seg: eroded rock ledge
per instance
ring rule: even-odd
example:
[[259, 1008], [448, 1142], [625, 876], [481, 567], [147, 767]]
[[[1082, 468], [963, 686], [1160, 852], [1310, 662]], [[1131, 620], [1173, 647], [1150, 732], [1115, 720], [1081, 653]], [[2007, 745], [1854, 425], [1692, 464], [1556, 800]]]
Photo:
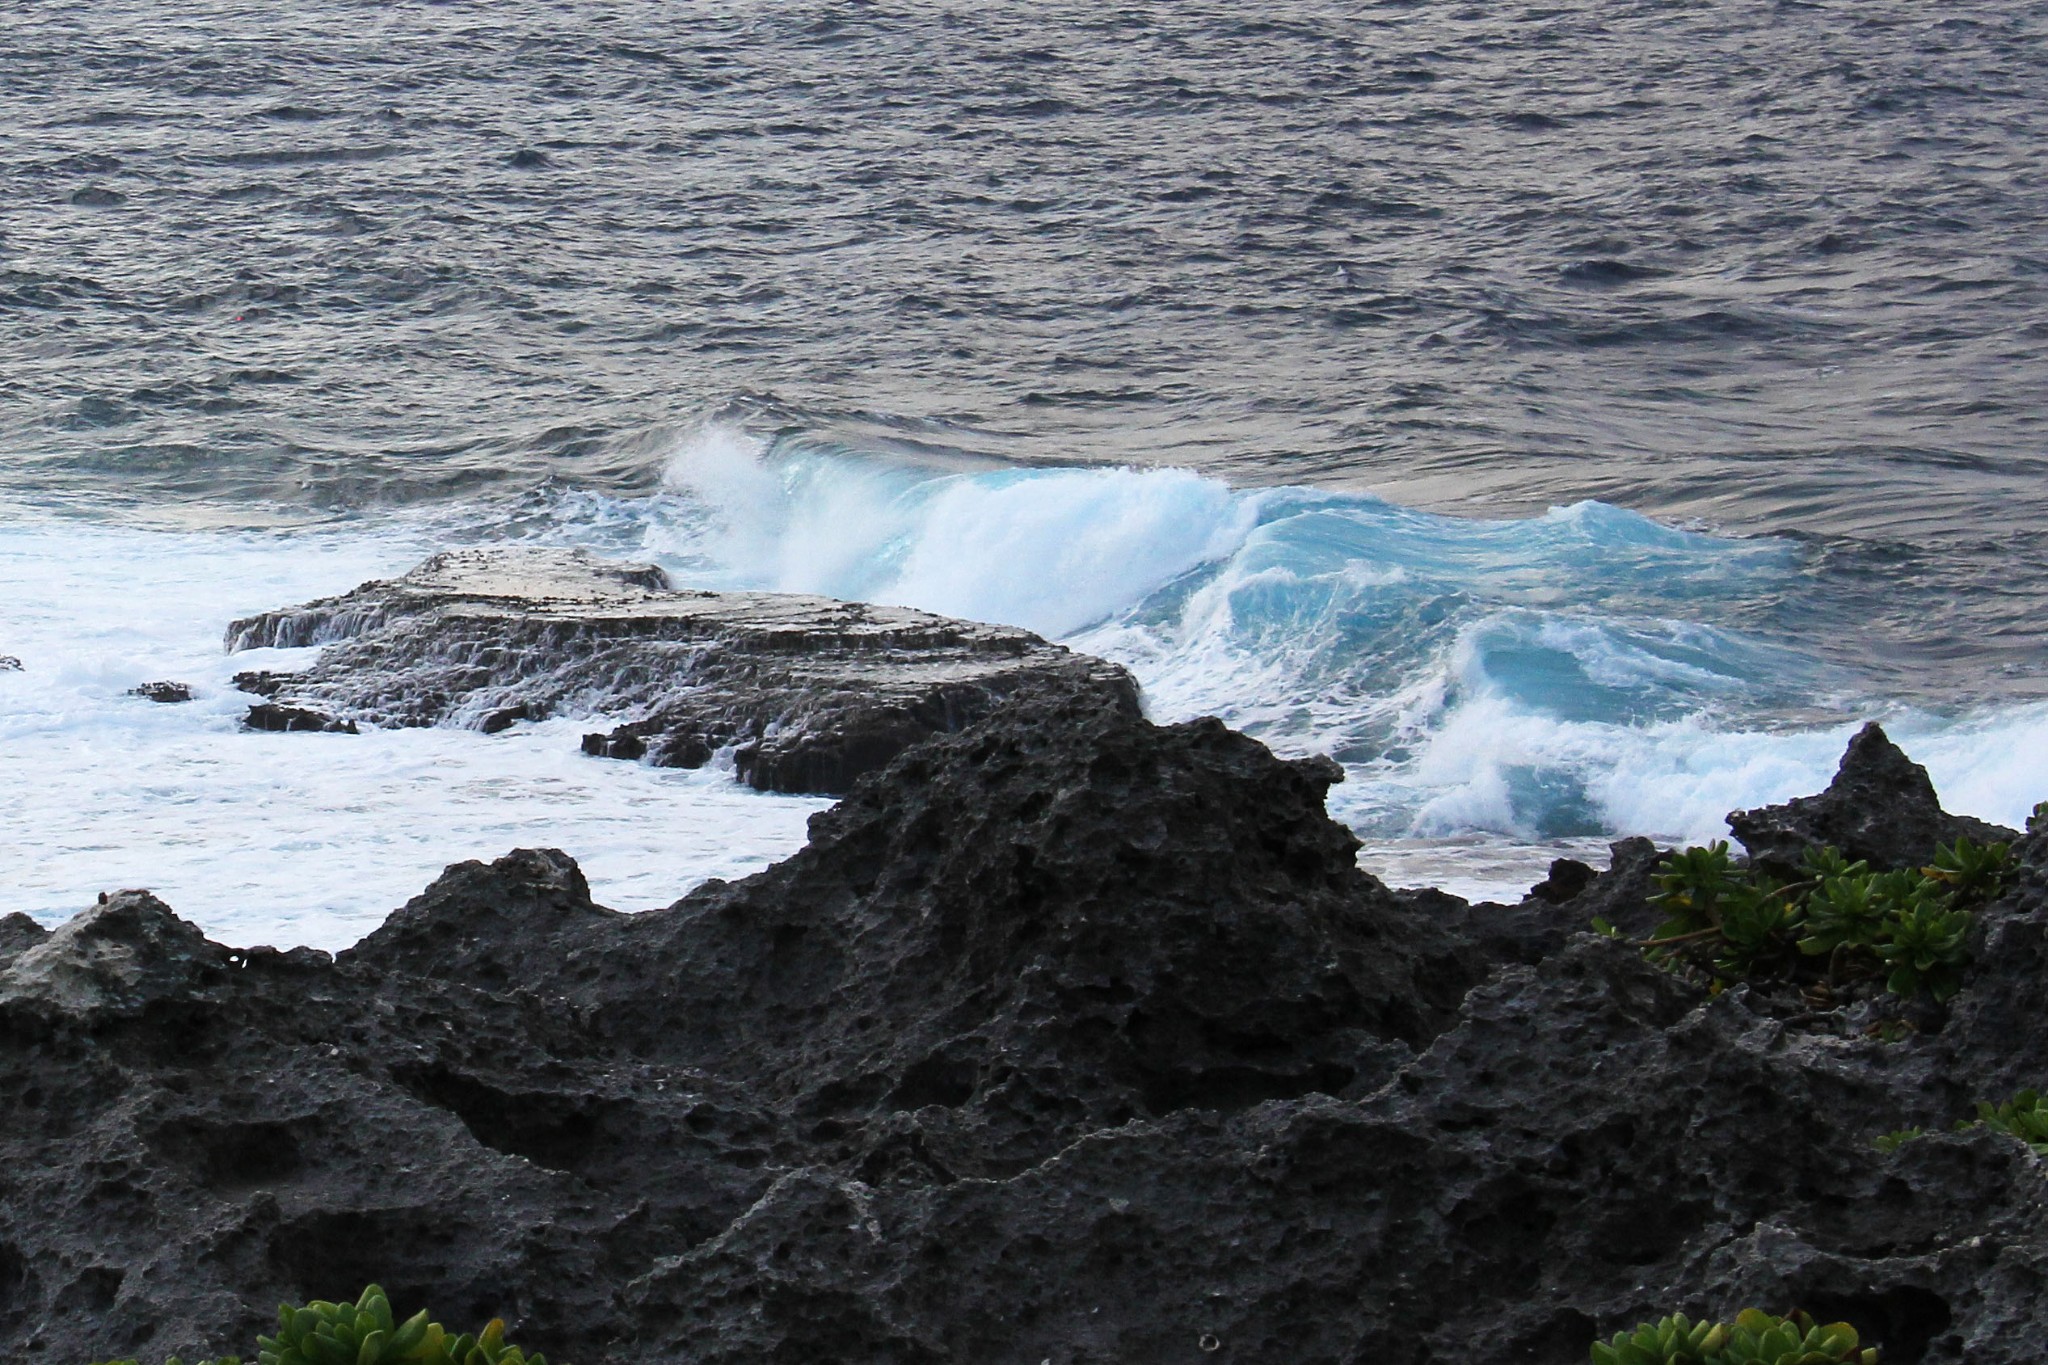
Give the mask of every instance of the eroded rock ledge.
[[[567, 1362], [1066, 1365], [1213, 1359], [1284, 1364], [1583, 1361], [1591, 1338], [1661, 1312], [1796, 1304], [1855, 1323], [1893, 1365], [2038, 1362], [2048, 1314], [2043, 1164], [2010, 1138], [1945, 1131], [1975, 1100], [2039, 1081], [2048, 1049], [2048, 832], [2021, 844], [2022, 874], [1983, 916], [1979, 965], [1942, 1020], [1893, 1044], [1736, 988], [1711, 998], [1582, 927], [1591, 913], [1640, 918], [1656, 850], [1629, 840], [1596, 878], [1563, 871], [1516, 908], [1389, 890], [1355, 867], [1355, 841], [1321, 809], [1332, 765], [1284, 761], [1213, 721], [1165, 728], [1075, 697], [1033, 700], [909, 750], [814, 822], [810, 845], [774, 869], [635, 917], [597, 907], [572, 860], [547, 849], [458, 865], [343, 955], [211, 945], [146, 892], [122, 892], [53, 934], [15, 915], [0, 929], [0, 1358], [59, 1362], [245, 1347], [272, 1303], [384, 1284], [401, 1310], [514, 1319], [514, 1335]], [[1860, 740], [1838, 792], [1895, 755], [1880, 733]], [[1915, 1123], [1933, 1134], [1882, 1156], [1871, 1137]], [[1864, 799], [1911, 804], [1910, 782]]]
[[399, 579], [367, 583], [347, 594], [234, 622], [227, 630], [228, 650], [327, 645], [305, 673], [244, 673], [237, 683], [268, 698], [249, 713], [254, 728], [316, 730], [449, 724], [491, 731], [555, 715], [603, 718], [614, 728], [584, 738], [587, 753], [695, 768], [731, 747], [739, 777], [757, 789], [838, 794], [914, 742], [965, 727], [1020, 694], [1068, 696], [1135, 715], [1137, 687], [1124, 670], [1009, 627], [961, 621], [912, 610], [791, 594], [676, 590], [657, 566], [606, 562], [581, 551], [502, 546], [443, 552]]

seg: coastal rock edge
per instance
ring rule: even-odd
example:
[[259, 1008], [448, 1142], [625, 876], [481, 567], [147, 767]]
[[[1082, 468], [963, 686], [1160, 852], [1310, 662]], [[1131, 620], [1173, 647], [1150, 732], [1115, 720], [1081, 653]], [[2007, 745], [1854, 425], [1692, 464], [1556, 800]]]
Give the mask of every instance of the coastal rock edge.
[[[1389, 890], [1356, 867], [1354, 838], [1322, 812], [1334, 764], [1283, 760], [1212, 720], [1162, 728], [1087, 696], [1040, 695], [907, 750], [814, 822], [809, 846], [768, 871], [633, 917], [597, 907], [572, 859], [546, 849], [456, 866], [347, 953], [219, 948], [142, 892], [122, 893], [57, 932], [0, 919], [0, 1356], [52, 1362], [245, 1349], [274, 1303], [385, 1285], [400, 1311], [511, 1319], [514, 1336], [564, 1362], [1268, 1362], [1583, 1361], [1590, 1340], [1662, 1312], [1798, 1306], [1855, 1324], [1891, 1364], [2036, 1361], [2048, 1313], [2042, 1162], [2010, 1138], [1945, 1131], [1976, 1099], [2009, 1094], [2048, 1049], [2036, 988], [2048, 966], [2048, 845], [2030, 835], [2008, 893], [1982, 914], [1979, 964], [1940, 1028], [1890, 1043], [1736, 989], [1711, 998], [1582, 927], [1589, 912], [1639, 916], [1655, 849], [1625, 840], [1605, 874], [1561, 876], [1516, 908]], [[1870, 1139], [1911, 1124], [1933, 1134], [1884, 1156]]]

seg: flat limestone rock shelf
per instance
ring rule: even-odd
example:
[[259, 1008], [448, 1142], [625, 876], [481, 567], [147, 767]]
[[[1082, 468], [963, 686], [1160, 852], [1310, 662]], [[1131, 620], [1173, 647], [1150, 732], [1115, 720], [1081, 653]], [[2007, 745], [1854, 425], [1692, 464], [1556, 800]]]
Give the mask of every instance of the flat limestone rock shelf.
[[257, 729], [345, 730], [358, 723], [386, 726], [458, 725], [494, 732], [521, 721], [566, 715], [606, 718], [615, 728], [584, 738], [586, 753], [694, 768], [731, 746], [740, 779], [761, 790], [836, 794], [919, 739], [960, 729], [1021, 694], [1066, 695], [1135, 715], [1137, 686], [1125, 671], [1017, 629], [955, 620], [923, 612], [801, 595], [676, 590], [657, 566], [606, 562], [579, 550], [492, 546], [443, 552], [399, 579], [367, 583], [347, 594], [234, 622], [227, 630], [228, 650], [326, 644], [317, 664], [301, 674], [241, 674], [238, 684], [269, 699], [249, 717]]
[[[1591, 914], [1651, 923], [1649, 841], [1623, 841], [1605, 873], [1563, 871], [1514, 908], [1390, 890], [1357, 869], [1355, 839], [1322, 810], [1334, 764], [1283, 760], [1213, 720], [1164, 728], [1076, 697], [1033, 698], [907, 751], [814, 821], [808, 847], [765, 872], [636, 916], [595, 905], [573, 859], [548, 849], [457, 865], [345, 954], [214, 945], [145, 891], [117, 892], [58, 930], [0, 916], [0, 1359], [34, 1363], [246, 1351], [275, 1304], [386, 1286], [398, 1312], [510, 1321], [512, 1337], [571, 1365], [1091, 1365], [1210, 1360], [1280, 1365], [1584, 1364], [1590, 1340], [1672, 1310], [1722, 1317], [1750, 1304], [1850, 1320], [1892, 1365], [2038, 1365], [2048, 1333], [2048, 1179], [2024, 1143], [1986, 1131], [1949, 1132], [1974, 1101], [2040, 1082], [2048, 1045], [2048, 829], [2025, 836], [2007, 893], [1980, 912], [1976, 962], [1961, 992], [1921, 1032], [1887, 1042], [1850, 1019], [1736, 987], [1713, 997], [1583, 926]], [[1832, 791], [1880, 823], [1935, 816], [1908, 760], [1870, 733]], [[1835, 798], [1773, 817], [1787, 835], [1842, 814]], [[1928, 1135], [1882, 1154], [1871, 1138], [1910, 1125]]]

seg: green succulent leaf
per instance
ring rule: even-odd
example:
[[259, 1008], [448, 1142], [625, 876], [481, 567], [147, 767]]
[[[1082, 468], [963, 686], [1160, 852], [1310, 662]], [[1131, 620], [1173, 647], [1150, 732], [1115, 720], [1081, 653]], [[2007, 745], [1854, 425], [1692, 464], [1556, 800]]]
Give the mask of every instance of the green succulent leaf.
[[1847, 1323], [1818, 1324], [1802, 1311], [1780, 1318], [1754, 1308], [1743, 1309], [1731, 1323], [1690, 1322], [1682, 1313], [1641, 1325], [1632, 1333], [1624, 1332], [1590, 1347], [1593, 1365], [1876, 1365], [1878, 1354], [1875, 1348], [1863, 1348], [1856, 1330]]
[[[370, 1284], [353, 1304], [313, 1301], [301, 1307], [279, 1305], [277, 1335], [258, 1337], [258, 1365], [547, 1365], [544, 1356], [527, 1353], [506, 1341], [504, 1321], [493, 1319], [479, 1334], [452, 1336], [424, 1310], [398, 1324], [383, 1289]], [[225, 1357], [198, 1365], [242, 1365], [238, 1357]], [[108, 1362], [104, 1365], [139, 1365], [135, 1360]], [[174, 1357], [164, 1365], [181, 1365]]]

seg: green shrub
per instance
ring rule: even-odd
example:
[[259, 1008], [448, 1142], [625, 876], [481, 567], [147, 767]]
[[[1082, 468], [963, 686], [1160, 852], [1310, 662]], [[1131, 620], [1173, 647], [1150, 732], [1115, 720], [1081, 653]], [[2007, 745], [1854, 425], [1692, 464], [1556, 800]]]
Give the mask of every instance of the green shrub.
[[1845, 1322], [1818, 1326], [1802, 1311], [1781, 1319], [1754, 1308], [1740, 1312], [1732, 1323], [1694, 1323], [1679, 1313], [1654, 1324], [1642, 1324], [1632, 1333], [1619, 1333], [1610, 1341], [1591, 1346], [1592, 1365], [1875, 1365], [1879, 1355], [1875, 1348], [1861, 1348], [1857, 1332]]
[[[1809, 853], [1798, 879], [1787, 883], [1760, 869], [1737, 865], [1725, 840], [1669, 854], [1658, 876], [1653, 902], [1666, 917], [1640, 946], [1659, 965], [1703, 980], [1715, 992], [1739, 981], [1792, 983], [1821, 1003], [1831, 1002], [1839, 988], [1881, 978], [1891, 993], [1909, 999], [1924, 993], [1944, 1002], [1961, 987], [1973, 907], [1995, 898], [2013, 861], [2003, 842], [1980, 846], [1960, 838], [1951, 846], [1939, 846], [1933, 864], [1915, 871], [1874, 872], [1865, 862], [1848, 862], [1836, 848], [1821, 848]], [[1596, 921], [1596, 931], [1619, 937], [1612, 925]]]
[[1979, 1127], [1987, 1127], [2025, 1142], [2037, 1155], [2048, 1156], [2048, 1106], [2035, 1090], [2026, 1089], [2017, 1093], [2013, 1099], [2002, 1104], [1977, 1103], [1978, 1117], [1973, 1121], [1958, 1121], [1956, 1131], [1966, 1131]]
[[[2033, 1089], [2022, 1089], [2011, 1100], [1998, 1104], [1980, 1101], [1976, 1104], [1977, 1118], [1956, 1121], [1953, 1131], [1964, 1132], [1986, 1127], [2026, 1143], [2035, 1154], [2048, 1158], [2048, 1101]], [[1873, 1140], [1879, 1150], [1886, 1153], [1896, 1152], [1904, 1143], [1926, 1135], [1924, 1128], [1914, 1127], [1883, 1135]]]
[[1961, 988], [1962, 970], [1968, 963], [1966, 940], [1971, 921], [1970, 913], [1917, 900], [1891, 917], [1887, 939], [1875, 948], [1888, 969], [1887, 988], [1891, 993], [1910, 999], [1924, 987], [1937, 1001], [1945, 1001]]
[[[504, 1341], [504, 1323], [496, 1318], [475, 1334], [451, 1335], [423, 1310], [401, 1324], [395, 1321], [383, 1289], [370, 1284], [354, 1304], [315, 1301], [303, 1307], [280, 1305], [278, 1335], [258, 1337], [260, 1365], [547, 1365], [542, 1354], [529, 1355]], [[227, 1357], [198, 1365], [242, 1365], [238, 1357]], [[107, 1362], [103, 1365], [137, 1365], [130, 1360]], [[164, 1365], [182, 1365], [174, 1356]]]

